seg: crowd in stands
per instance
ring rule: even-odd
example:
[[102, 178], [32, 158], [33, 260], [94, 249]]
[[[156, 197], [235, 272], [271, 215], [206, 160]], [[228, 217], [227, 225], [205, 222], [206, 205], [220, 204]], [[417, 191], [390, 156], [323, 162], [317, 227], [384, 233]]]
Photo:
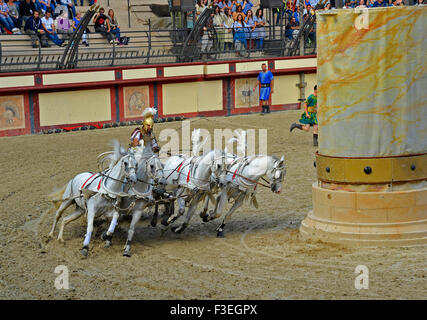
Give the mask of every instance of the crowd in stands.
[[[77, 0], [0, 0], [0, 34], [26, 34], [30, 36], [33, 48], [37, 48], [39, 44], [43, 47], [49, 47], [48, 38], [57, 46], [64, 46], [64, 42], [71, 39], [71, 36], [77, 28], [81, 21], [83, 13], [76, 10]], [[95, 31], [103, 35], [111, 45], [115, 42], [119, 45], [126, 45], [130, 39], [126, 37], [121, 37], [119, 25], [112, 9], [111, 8], [106, 16], [104, 9], [100, 8], [99, 12], [94, 16], [92, 22], [95, 27]], [[89, 46], [88, 35], [90, 31], [87, 27], [82, 36], [82, 44]], [[96, 0], [89, 0], [89, 5], [93, 5]], [[83, 0], [80, 0], [80, 5], [83, 6]]]
[[[265, 39], [267, 34], [266, 29], [267, 22], [264, 16], [262, 9], [255, 7], [254, 1], [248, 0], [195, 0], [194, 18], [192, 12], [187, 12], [187, 28], [193, 28], [193, 19], [197, 20], [205, 9], [209, 7], [214, 8], [214, 12], [211, 16], [207, 24], [203, 29], [201, 39], [201, 49], [202, 53], [207, 53], [213, 48], [214, 42], [214, 36], [216, 33], [216, 46], [215, 51], [230, 50], [235, 49], [236, 55], [240, 56], [243, 49], [263, 49]], [[284, 37], [290, 40], [297, 37], [301, 24], [311, 15], [315, 15], [315, 8], [320, 0], [283, 0], [283, 8], [273, 9], [274, 18], [277, 26], [282, 23], [285, 26]], [[396, 6], [404, 5], [409, 0], [345, 0], [345, 4], [342, 8], [362, 8]], [[316, 24], [314, 24], [306, 38], [309, 45], [316, 46]], [[316, 10], [330, 10], [335, 8], [333, 6], [336, 1], [332, 0]], [[303, 4], [303, 16], [301, 20], [300, 16], [299, 2]], [[416, 4], [426, 4], [427, 0], [416, 0]], [[172, 0], [169, 0], [169, 5], [172, 9]]]

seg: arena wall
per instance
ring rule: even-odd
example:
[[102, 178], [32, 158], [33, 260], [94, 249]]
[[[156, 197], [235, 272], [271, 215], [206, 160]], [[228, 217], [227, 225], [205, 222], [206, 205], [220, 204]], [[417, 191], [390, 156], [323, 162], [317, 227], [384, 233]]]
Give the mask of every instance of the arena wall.
[[[311, 94], [316, 83], [316, 56], [300, 57], [250, 60], [140, 66], [118, 67], [55, 71], [0, 74], [0, 136], [7, 136], [38, 133], [51, 129], [61, 128], [69, 130], [86, 125], [101, 127], [105, 123], [110, 123], [142, 119], [141, 114], [143, 109], [150, 106], [158, 109], [158, 117], [163, 118], [181, 116], [189, 117], [202, 116], [227, 116], [244, 113], [260, 112], [259, 92], [252, 90], [262, 63], [266, 63], [275, 76], [275, 92], [270, 103], [272, 111], [299, 109], [302, 93], [306, 97]], [[302, 79], [306, 86], [301, 90], [299, 85]]]

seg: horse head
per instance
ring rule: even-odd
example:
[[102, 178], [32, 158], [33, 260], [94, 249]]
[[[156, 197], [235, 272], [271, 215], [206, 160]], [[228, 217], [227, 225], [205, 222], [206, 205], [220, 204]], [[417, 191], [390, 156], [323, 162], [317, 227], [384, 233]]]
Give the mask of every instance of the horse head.
[[274, 161], [272, 167], [267, 171], [267, 175], [270, 181], [270, 187], [272, 192], [279, 194], [281, 191], [282, 184], [284, 177], [286, 173], [286, 170], [284, 162], [284, 156], [282, 156], [281, 159], [275, 158], [277, 157], [272, 157], [273, 161]]
[[145, 161], [145, 167], [146, 173], [150, 179], [152, 179], [156, 184], [160, 182], [163, 177], [163, 169], [164, 167], [157, 154], [154, 154]]
[[134, 184], [137, 182], [137, 173], [138, 163], [135, 158], [134, 154], [132, 150], [130, 150], [126, 155], [122, 157], [121, 162], [122, 166], [124, 170], [125, 178], [129, 183]]

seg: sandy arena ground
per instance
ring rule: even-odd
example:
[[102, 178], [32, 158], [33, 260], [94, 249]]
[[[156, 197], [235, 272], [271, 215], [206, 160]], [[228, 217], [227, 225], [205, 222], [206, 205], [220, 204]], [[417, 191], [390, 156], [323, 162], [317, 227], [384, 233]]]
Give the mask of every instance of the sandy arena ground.
[[[296, 130], [291, 134], [288, 128], [300, 115], [300, 111], [277, 112], [263, 117], [256, 115], [235, 116], [226, 118], [192, 119], [191, 128], [253, 128], [257, 126], [268, 129], [268, 153], [286, 156], [287, 175], [280, 195], [273, 194], [269, 189], [260, 188], [258, 196], [259, 210], [246, 205], [236, 212], [226, 228], [226, 238], [218, 239], [215, 232], [219, 219], [204, 225], [196, 214], [189, 228], [180, 236], [169, 231], [162, 236], [159, 228], [149, 227], [149, 213], [138, 224], [132, 248], [133, 257], [127, 258], [122, 256], [128, 223], [124, 221], [117, 230], [111, 248], [106, 249], [99, 236], [107, 224], [98, 227], [92, 239], [89, 257], [85, 260], [80, 252], [86, 228], [85, 219], [75, 221], [68, 225], [64, 234], [65, 244], [46, 240], [53, 218], [53, 210], [45, 195], [66, 183], [77, 173], [97, 169], [96, 155], [111, 149], [110, 142], [114, 137], [127, 144], [132, 127], [127, 127], [56, 134], [0, 138], [1, 161], [0, 172], [2, 179], [0, 186], [0, 299], [422, 299], [427, 299], [427, 247], [359, 249], [300, 239], [298, 228], [311, 207], [311, 185], [317, 177], [313, 165], [315, 149], [312, 145], [312, 135]], [[59, 265], [67, 265], [70, 273], [70, 290], [55, 290], [55, 267]], [[354, 285], [356, 265], [366, 265], [369, 269], [369, 290], [356, 290]], [[156, 135], [164, 128], [180, 128], [181, 122], [155, 124]]]

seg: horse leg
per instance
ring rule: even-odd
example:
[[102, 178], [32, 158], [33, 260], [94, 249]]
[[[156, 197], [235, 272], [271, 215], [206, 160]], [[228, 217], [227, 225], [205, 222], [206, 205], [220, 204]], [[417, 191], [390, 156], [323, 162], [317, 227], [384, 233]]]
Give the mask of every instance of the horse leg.
[[162, 215], [161, 225], [168, 226], [168, 220], [171, 215], [174, 214], [174, 200], [169, 201], [171, 202], [165, 203], [164, 204], [164, 211]]
[[87, 257], [89, 250], [89, 246], [93, 229], [93, 223], [95, 216], [95, 207], [91, 200], [94, 198], [90, 198], [88, 203], [87, 206], [88, 210], [87, 219], [87, 230], [81, 251], [82, 255], [86, 257]]
[[231, 217], [234, 211], [236, 211], [243, 203], [245, 195], [245, 193], [241, 193], [235, 201], [232, 207], [227, 213], [224, 218], [220, 226], [216, 229], [217, 233], [217, 237], [222, 238], [224, 237], [224, 232], [225, 224]]
[[211, 210], [207, 218], [206, 219], [207, 221], [204, 220], [205, 222], [213, 220], [221, 216], [221, 213], [223, 209], [227, 199], [227, 191], [225, 188], [217, 198], [214, 210]]
[[124, 256], [130, 257], [131, 255], [130, 251], [131, 247], [131, 242], [134, 235], [135, 227], [137, 223], [140, 219], [144, 208], [141, 208], [143, 209], [133, 211], [132, 220], [128, 231], [128, 235], [126, 243], [124, 247], [123, 257]]
[[52, 238], [53, 238], [54, 231], [57, 223], [60, 218], [65, 210], [71, 205], [74, 200], [73, 199], [69, 199], [62, 202], [55, 215], [54, 220], [51, 231], [50, 230], [49, 237]]
[[206, 217], [207, 219], [208, 214], [207, 214], [209, 203], [209, 196], [206, 196], [205, 200], [204, 201], [203, 209], [200, 213], [199, 215], [204, 221]]
[[193, 198], [190, 205], [189, 209], [188, 209], [186, 217], [184, 221], [180, 226], [172, 228], [172, 231], [175, 233], [182, 233], [188, 225], [191, 218], [197, 207], [199, 201], [203, 193], [204, 192], [198, 192]]
[[177, 219], [184, 214], [185, 210], [185, 200], [182, 198], [178, 198], [177, 200], [179, 208], [178, 211], [178, 213], [175, 213], [175, 210], [173, 206], [170, 211], [171, 213], [166, 223], [168, 223], [165, 225], [168, 225], [172, 223]]
[[156, 227], [157, 223], [158, 215], [158, 203], [156, 203], [155, 206], [153, 215], [152, 219], [150, 223], [152, 227]]
[[119, 218], [119, 213], [115, 210], [114, 210], [112, 219], [109, 227], [108, 230], [103, 233], [102, 232], [101, 239], [105, 241], [105, 245], [104, 246], [105, 248], [109, 248], [112, 244], [112, 237], [115, 229], [118, 223], [117, 222]]
[[80, 217], [83, 213], [81, 209], [79, 208], [75, 211], [70, 215], [69, 215], [63, 219], [61, 224], [59, 234], [57, 240], [63, 243], [64, 243], [63, 236], [63, 232], [66, 225], [72, 221], [73, 221]]

